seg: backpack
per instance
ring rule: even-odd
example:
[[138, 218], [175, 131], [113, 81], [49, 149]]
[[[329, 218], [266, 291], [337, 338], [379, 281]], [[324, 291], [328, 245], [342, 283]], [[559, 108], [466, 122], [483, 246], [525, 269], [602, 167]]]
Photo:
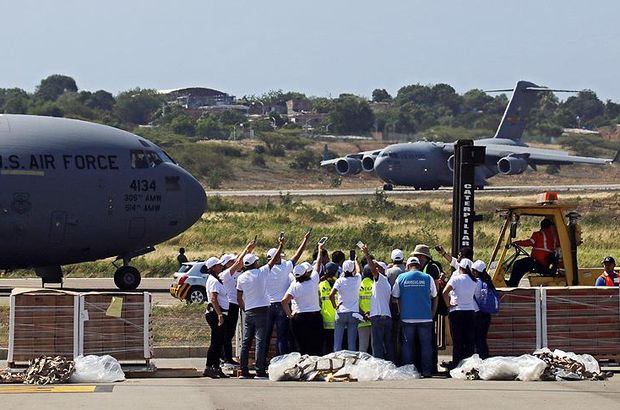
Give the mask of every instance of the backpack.
[[499, 312], [500, 306], [500, 301], [499, 296], [497, 292], [494, 288], [489, 287], [487, 283], [482, 282], [482, 287], [480, 293], [480, 299], [474, 297], [475, 300], [481, 312], [491, 314], [495, 314]]

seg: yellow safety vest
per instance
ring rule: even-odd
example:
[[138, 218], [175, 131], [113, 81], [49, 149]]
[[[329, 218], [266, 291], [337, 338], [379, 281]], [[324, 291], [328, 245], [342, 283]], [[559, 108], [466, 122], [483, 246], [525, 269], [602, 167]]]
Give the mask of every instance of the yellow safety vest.
[[320, 282], [319, 286], [319, 290], [321, 307], [321, 313], [323, 320], [323, 329], [335, 329], [335, 320], [336, 310], [334, 309], [329, 297], [332, 289], [332, 285], [326, 280]]
[[[371, 309], [371, 299], [372, 293], [373, 279], [369, 278], [364, 278], [361, 283], [359, 294], [359, 307], [362, 312], [369, 314]], [[370, 321], [362, 321], [358, 324], [358, 328], [362, 327], [370, 327], [371, 325]]]

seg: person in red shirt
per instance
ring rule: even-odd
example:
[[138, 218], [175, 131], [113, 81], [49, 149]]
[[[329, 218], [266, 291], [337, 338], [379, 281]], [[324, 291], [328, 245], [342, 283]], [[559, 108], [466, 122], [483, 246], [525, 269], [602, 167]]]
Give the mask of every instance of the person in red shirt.
[[516, 261], [515, 260], [510, 278], [507, 282], [507, 287], [517, 287], [524, 274], [535, 268], [540, 273], [544, 274], [550, 272], [550, 265], [556, 261], [555, 251], [559, 246], [559, 242], [552, 221], [545, 218], [540, 222], [540, 230], [533, 232], [530, 239], [515, 241], [512, 243], [524, 247], [533, 247], [530, 256]]

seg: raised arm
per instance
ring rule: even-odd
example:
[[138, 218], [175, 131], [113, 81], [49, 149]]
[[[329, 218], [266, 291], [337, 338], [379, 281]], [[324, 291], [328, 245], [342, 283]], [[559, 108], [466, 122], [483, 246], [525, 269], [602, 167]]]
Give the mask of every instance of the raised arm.
[[315, 262], [315, 270], [320, 276], [321, 272], [321, 258], [322, 252], [324, 248], [323, 244], [318, 244], [317, 253], [317, 258]]
[[370, 270], [373, 276], [373, 280], [377, 281], [380, 273], [379, 272], [376, 264], [371, 256], [370, 256], [368, 247], [365, 243], [362, 248], [362, 252], [363, 252], [365, 256]]
[[228, 269], [231, 275], [235, 274], [238, 270], [240, 270], [243, 265], [243, 257], [247, 254], [253, 251], [256, 245], [255, 240], [251, 240], [246, 246], [242, 252], [239, 255], [232, 266]]
[[[280, 254], [286, 239], [283, 238], [279, 240], [279, 243], [276, 251], [276, 255]], [[268, 265], [271, 270], [275, 264], [275, 262], [277, 258], [274, 257], [269, 260], [267, 265]]]
[[435, 248], [436, 251], [439, 252], [442, 257], [449, 263], [453, 262], [452, 261], [452, 256], [446, 252], [446, 250], [441, 245], [437, 245]]
[[297, 262], [303, 253], [308, 241], [311, 232], [307, 231], [304, 236], [302, 241], [293, 257], [292, 256], [291, 261], [295, 264], [297, 264]]

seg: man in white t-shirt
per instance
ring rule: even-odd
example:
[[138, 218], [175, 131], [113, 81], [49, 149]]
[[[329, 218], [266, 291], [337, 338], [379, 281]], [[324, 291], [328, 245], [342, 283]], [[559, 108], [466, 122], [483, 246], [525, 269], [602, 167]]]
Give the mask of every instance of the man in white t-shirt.
[[274, 264], [270, 271], [267, 281], [267, 293], [270, 302], [268, 323], [267, 328], [268, 346], [270, 343], [274, 325], [276, 328], [276, 351], [277, 355], [282, 355], [290, 352], [289, 345], [289, 322], [282, 308], [282, 300], [293, 279], [292, 273], [295, 265], [303, 253], [309, 236], [311, 232], [307, 232], [304, 237], [295, 254], [290, 260], [282, 260], [282, 254], [277, 252], [277, 248], [271, 248], [267, 253], [267, 261], [273, 261]]
[[392, 323], [390, 302], [391, 300], [391, 286], [385, 273], [387, 266], [381, 262], [375, 262], [373, 258], [369, 253], [368, 246], [364, 245], [362, 249], [367, 261], [373, 276], [373, 284], [371, 298], [371, 307], [370, 314], [373, 356], [390, 361], [394, 361], [394, 348], [392, 342]]
[[[273, 260], [260, 268], [258, 264], [259, 259], [255, 254], [249, 253], [243, 257], [244, 271], [237, 280], [237, 300], [240, 307], [245, 313], [242, 348], [241, 353], [241, 378], [251, 378], [248, 367], [250, 347], [254, 338], [256, 339], [256, 378], [266, 378], [266, 358], [268, 346], [267, 323], [270, 303], [267, 294], [267, 277], [274, 264]], [[281, 252], [284, 242], [283, 238], [279, 244], [277, 252]]]

